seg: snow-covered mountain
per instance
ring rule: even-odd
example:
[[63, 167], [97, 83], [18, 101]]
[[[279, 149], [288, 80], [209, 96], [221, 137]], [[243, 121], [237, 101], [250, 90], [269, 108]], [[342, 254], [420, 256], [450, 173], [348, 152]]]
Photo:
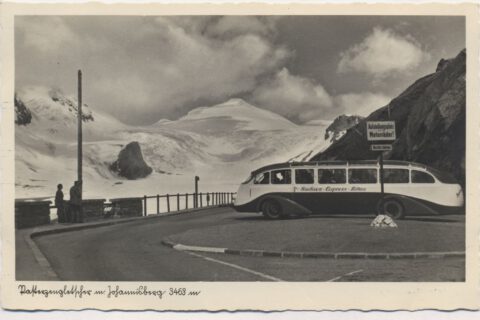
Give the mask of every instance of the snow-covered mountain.
[[[176, 121], [162, 120], [150, 126], [128, 126], [90, 106], [83, 105], [84, 151], [84, 181], [86, 197], [139, 196], [145, 194], [191, 191], [194, 175], [201, 176], [200, 184], [203, 191], [235, 191], [239, 183], [253, 170], [260, 166], [274, 162], [292, 161], [303, 161], [327, 147], [331, 143], [323, 138], [329, 122], [300, 126], [293, 123], [278, 114], [255, 107], [240, 99], [233, 99], [219, 105], [196, 108]], [[15, 135], [16, 175], [16, 197], [49, 196], [55, 192], [56, 184], [63, 183], [67, 189], [76, 178], [76, 99], [63, 95], [60, 91], [42, 87], [26, 87], [16, 92], [16, 112], [24, 117], [27, 112], [31, 114], [30, 122], [16, 125]], [[127, 180], [110, 171], [109, 167], [116, 160], [121, 148], [133, 141], [139, 142], [146, 163], [153, 168], [153, 173], [144, 179], [136, 180]]]

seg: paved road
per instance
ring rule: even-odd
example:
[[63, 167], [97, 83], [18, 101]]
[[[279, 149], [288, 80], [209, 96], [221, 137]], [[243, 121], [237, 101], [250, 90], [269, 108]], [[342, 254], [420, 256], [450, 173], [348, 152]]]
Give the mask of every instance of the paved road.
[[444, 259], [400, 260], [348, 260], [278, 258], [235, 256], [182, 252], [163, 246], [160, 241], [165, 237], [194, 229], [238, 222], [239, 214], [228, 208], [217, 208], [200, 212], [171, 216], [162, 218], [39, 237], [36, 241], [58, 275], [63, 280], [104, 281], [460, 281], [464, 280], [464, 259], [449, 258]]

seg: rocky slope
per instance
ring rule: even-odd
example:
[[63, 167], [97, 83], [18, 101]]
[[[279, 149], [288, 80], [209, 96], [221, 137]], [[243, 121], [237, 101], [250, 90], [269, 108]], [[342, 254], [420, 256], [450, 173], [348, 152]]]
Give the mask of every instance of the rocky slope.
[[32, 116], [30, 111], [20, 99], [18, 99], [16, 93], [14, 97], [15, 118], [15, 124], [20, 125], [28, 125], [31, 121]]
[[436, 72], [419, 79], [386, 106], [377, 110], [349, 130], [342, 138], [331, 145], [328, 149], [314, 156], [312, 160], [339, 159], [343, 160], [366, 159], [374, 159], [379, 155], [369, 150], [369, 145], [366, 139], [366, 121], [385, 120], [392, 120], [396, 121], [397, 139], [393, 144], [393, 151], [384, 154], [386, 159], [404, 160], [422, 163], [453, 174], [461, 184], [465, 184], [466, 85], [465, 79], [466, 65], [466, 51], [462, 50], [455, 58], [447, 60], [442, 59], [439, 63]]
[[340, 115], [329, 125], [325, 131], [325, 140], [329, 140], [330, 142], [334, 142], [340, 139], [347, 131], [347, 130], [356, 125], [363, 119], [363, 117], [354, 115]]

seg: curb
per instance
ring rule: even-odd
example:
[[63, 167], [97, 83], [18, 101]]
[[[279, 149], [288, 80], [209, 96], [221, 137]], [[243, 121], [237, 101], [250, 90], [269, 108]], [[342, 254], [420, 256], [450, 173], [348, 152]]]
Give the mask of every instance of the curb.
[[219, 207], [202, 207], [204, 208], [191, 209], [172, 212], [163, 214], [151, 214], [151, 215], [113, 220], [102, 222], [97, 222], [78, 224], [71, 226], [57, 228], [46, 230], [37, 231], [36, 232], [34, 228], [30, 234], [31, 239], [41, 236], [56, 234], [67, 232], [76, 231], [114, 225], [119, 224], [139, 221], [160, 218], [177, 215], [193, 213], [207, 209], [216, 208], [221, 208]]
[[372, 253], [340, 252], [336, 253], [328, 252], [297, 252], [279, 251], [257, 250], [247, 249], [243, 250], [215, 247], [207, 247], [186, 245], [175, 243], [168, 239], [164, 239], [160, 242], [166, 246], [179, 251], [188, 251], [224, 254], [245, 256], [264, 257], [296, 258], [333, 259], [411, 259], [430, 258], [435, 259], [442, 258], [465, 257], [465, 252], [461, 251], [441, 252], [419, 252], [397, 253]]
[[40, 267], [44, 269], [50, 281], [61, 280], [58, 275], [54, 270], [45, 255], [41, 251], [33, 239], [42, 236], [89, 229], [125, 223], [172, 216], [176, 215], [192, 213], [207, 209], [224, 207], [222, 206], [216, 206], [212, 207], [207, 207], [192, 209], [178, 211], [162, 214], [154, 214], [145, 216], [121, 219], [114, 221], [99, 222], [97, 223], [93, 222], [89, 224], [81, 224], [72, 226], [56, 228], [45, 230], [35, 231], [39, 228], [34, 228], [28, 233], [24, 235], [24, 239], [32, 251], [35, 259], [40, 266]]

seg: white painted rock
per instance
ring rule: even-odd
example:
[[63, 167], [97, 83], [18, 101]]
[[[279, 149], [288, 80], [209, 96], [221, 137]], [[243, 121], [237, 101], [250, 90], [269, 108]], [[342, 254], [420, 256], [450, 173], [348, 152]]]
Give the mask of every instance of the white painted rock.
[[398, 227], [397, 225], [392, 218], [387, 215], [378, 215], [372, 222], [369, 226], [379, 228], [394, 227], [394, 228]]

